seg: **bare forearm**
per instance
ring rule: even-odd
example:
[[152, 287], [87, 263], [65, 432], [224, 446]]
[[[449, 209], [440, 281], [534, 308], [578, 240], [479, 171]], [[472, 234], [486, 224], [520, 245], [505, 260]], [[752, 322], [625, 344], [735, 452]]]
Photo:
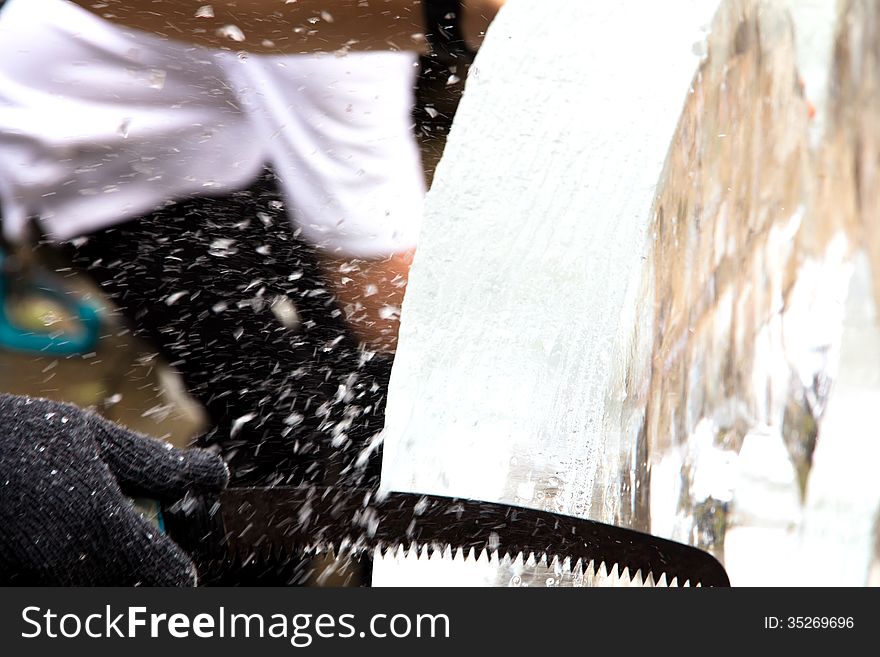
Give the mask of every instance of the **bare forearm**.
[[[204, 46], [273, 54], [341, 50], [426, 50], [423, 0], [70, 0], [76, 4], [107, 20], [145, 31]], [[470, 47], [477, 47], [485, 30], [505, 0], [463, 0], [462, 30]]]
[[320, 254], [322, 267], [351, 328], [357, 337], [371, 350], [392, 354], [396, 348], [399, 323], [399, 314], [406, 287], [409, 271], [414, 251], [407, 251], [383, 259], [367, 260]]
[[77, 4], [103, 18], [130, 27], [205, 46], [266, 53], [297, 53], [319, 51], [334, 51], [345, 48], [361, 50], [421, 50], [425, 48], [422, 0], [231, 0], [72, 0]]

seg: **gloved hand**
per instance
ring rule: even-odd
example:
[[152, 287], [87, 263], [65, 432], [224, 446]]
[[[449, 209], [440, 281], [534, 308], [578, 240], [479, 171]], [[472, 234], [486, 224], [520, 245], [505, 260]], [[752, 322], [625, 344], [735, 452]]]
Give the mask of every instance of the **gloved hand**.
[[81, 586], [92, 585], [128, 586], [133, 585], [178, 586], [195, 584], [196, 570], [188, 556], [172, 541], [138, 513], [124, 493], [162, 500], [175, 500], [187, 492], [218, 492], [228, 484], [228, 470], [221, 459], [201, 449], [178, 450], [163, 442], [134, 433], [91, 412], [49, 400], [0, 394], [0, 584]]

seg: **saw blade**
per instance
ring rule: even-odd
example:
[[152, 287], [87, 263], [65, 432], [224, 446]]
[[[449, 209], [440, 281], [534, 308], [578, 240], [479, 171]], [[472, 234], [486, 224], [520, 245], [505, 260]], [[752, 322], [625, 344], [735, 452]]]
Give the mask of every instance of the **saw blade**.
[[361, 489], [342, 489], [312, 486], [308, 487], [228, 488], [211, 505], [186, 500], [165, 516], [171, 536], [194, 554], [197, 561], [218, 560], [245, 563], [255, 560], [284, 558], [303, 553], [326, 552], [354, 557], [379, 550], [383, 555], [401, 548], [430, 554], [436, 551], [515, 558], [551, 563], [555, 560], [569, 563], [572, 569], [604, 566], [608, 574], [615, 567], [619, 575], [627, 571], [630, 577], [676, 580], [680, 585], [729, 586], [729, 580], [723, 567], [713, 556], [697, 548], [617, 526], [540, 510], [481, 501], [408, 493], [379, 494]]

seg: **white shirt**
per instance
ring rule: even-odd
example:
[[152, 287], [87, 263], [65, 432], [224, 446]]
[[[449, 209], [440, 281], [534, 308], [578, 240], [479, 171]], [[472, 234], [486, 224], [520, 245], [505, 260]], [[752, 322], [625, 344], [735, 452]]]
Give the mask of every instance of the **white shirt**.
[[0, 200], [6, 236], [18, 239], [28, 217], [38, 216], [51, 238], [68, 239], [142, 215], [164, 202], [194, 194], [219, 195], [248, 186], [266, 162], [272, 163], [283, 185], [291, 218], [311, 243], [343, 255], [379, 257], [414, 247], [421, 220], [424, 189], [418, 150], [410, 127], [416, 58], [412, 53], [385, 52], [275, 56], [242, 55], [169, 41], [140, 31], [115, 26], [64, 0], [10, 0], [0, 14]]

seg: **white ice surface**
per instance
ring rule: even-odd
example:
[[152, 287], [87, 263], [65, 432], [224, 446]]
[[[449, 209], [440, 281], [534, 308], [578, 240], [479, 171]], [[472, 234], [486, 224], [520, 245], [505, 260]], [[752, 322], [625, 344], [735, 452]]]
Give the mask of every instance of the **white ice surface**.
[[[392, 375], [387, 408], [382, 486], [387, 490], [422, 492], [520, 504], [601, 519], [607, 510], [593, 508], [594, 481], [607, 433], [606, 414], [630, 353], [638, 290], [646, 260], [651, 210], [666, 155], [705, 45], [706, 34], [718, 0], [690, 0], [672, 3], [551, 1], [540, 4], [510, 0], [491, 28], [468, 79], [466, 92], [428, 199], [420, 243], [403, 309], [400, 341]], [[374, 584], [395, 584], [401, 571], [390, 562], [376, 564]]]

